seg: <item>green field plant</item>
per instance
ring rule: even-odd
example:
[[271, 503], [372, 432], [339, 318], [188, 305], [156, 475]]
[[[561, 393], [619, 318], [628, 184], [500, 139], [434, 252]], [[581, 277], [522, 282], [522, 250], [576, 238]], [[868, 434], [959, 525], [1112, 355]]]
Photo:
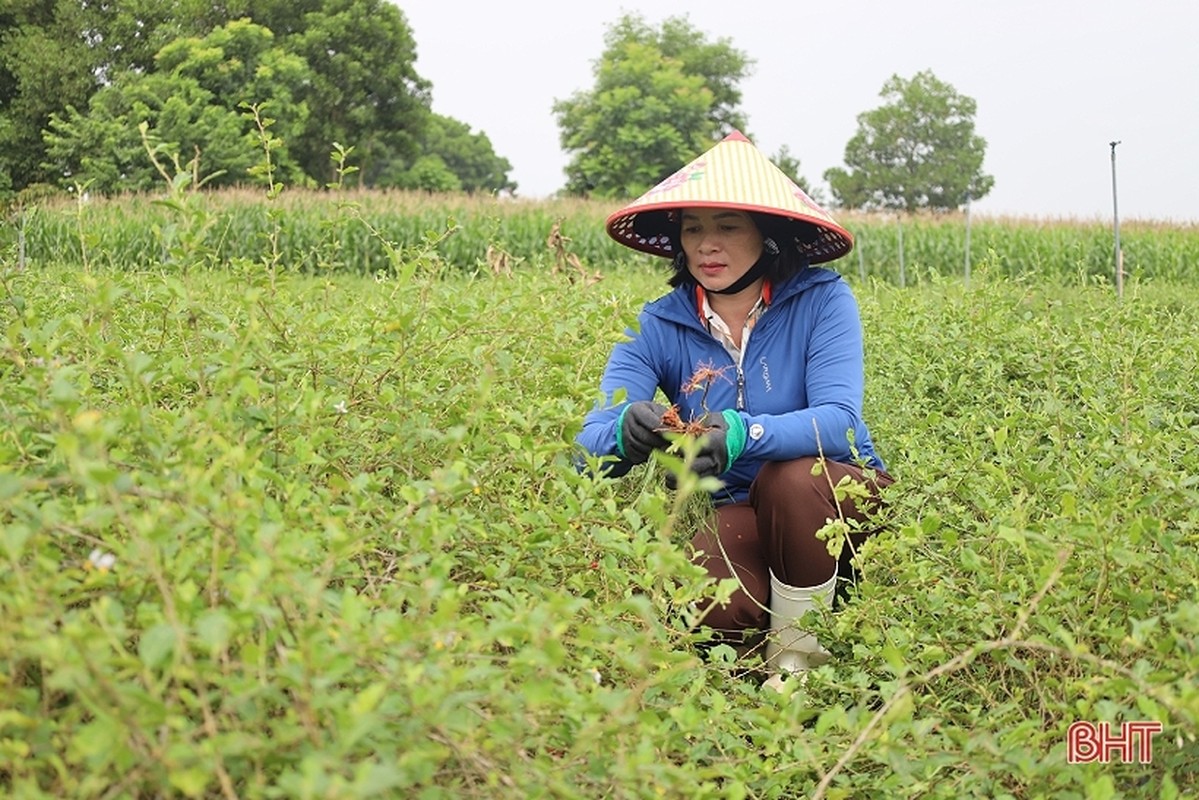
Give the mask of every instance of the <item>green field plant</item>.
[[[544, 268], [554, 262], [547, 240], [557, 224], [583, 265], [591, 271], [655, 263], [613, 242], [603, 231], [604, 220], [617, 206], [599, 201], [572, 199], [534, 201], [476, 196], [352, 190], [340, 184], [327, 191], [288, 190], [264, 204], [262, 191], [250, 189], [200, 193], [188, 198], [188, 217], [181, 217], [159, 198], [147, 195], [94, 199], [86, 204], [45, 201], [22, 222], [28, 259], [46, 264], [81, 264], [85, 258], [115, 269], [143, 269], [150, 265], [179, 265], [178, 245], [186, 235], [192, 255], [220, 264], [275, 258], [294, 272], [340, 271], [368, 274], [388, 262], [383, 240], [411, 247], [425, 241], [430, 231], [444, 231], [448, 220], [455, 220], [457, 231], [437, 246], [438, 257], [466, 272], [494, 269], [501, 253], [508, 263]], [[1100, 281], [1115, 281], [1111, 224], [1103, 221], [990, 218], [977, 216], [971, 221], [970, 260], [974, 268], [985, 264], [993, 276], [1075, 283], [1081, 275]], [[965, 269], [966, 225], [961, 215], [870, 215], [847, 213], [837, 217], [857, 238], [857, 250], [836, 265], [845, 274], [900, 283], [901, 242], [905, 284], [919, 283], [931, 276], [961, 276]], [[1120, 231], [1126, 271], [1132, 279], [1191, 280], [1199, 257], [1199, 226], [1125, 220]], [[0, 226], [0, 248], [14, 246], [16, 226]]]
[[[809, 620], [835, 657], [789, 695], [760, 691], [753, 660], [721, 647], [704, 657], [686, 621], [706, 585], [683, 548], [704, 506], [691, 479], [672, 492], [654, 463], [614, 483], [577, 471], [572, 444], [610, 348], [666, 276], [634, 266], [609, 269], [597, 284], [525, 268], [503, 276], [445, 259], [439, 234], [400, 245], [378, 232], [381, 258], [359, 273], [282, 269], [272, 285], [248, 261], [229, 270], [176, 270], [144, 233], [146, 268], [119, 262], [117, 238], [96, 243], [90, 273], [40, 257], [34, 270], [0, 265], [0, 793], [16, 797], [368, 798], [1186, 797], [1199, 790], [1199, 609], [1192, 586], [1199, 571], [1199, 405], [1191, 379], [1199, 354], [1191, 284], [1133, 281], [1123, 301], [1085, 277], [1067, 285], [979, 272], [970, 287], [931, 275], [905, 291], [877, 280], [857, 284], [868, 346], [867, 413], [881, 451], [899, 481], [888, 493], [888, 529], [859, 554], [863, 582], [841, 610]], [[1070, 721], [1161, 720], [1151, 764], [1066, 765], [1065, 736]], [[281, 244], [293, 225], [315, 225], [324, 201], [282, 195]], [[558, 216], [550, 207], [487, 234], [515, 250], [515, 225]], [[443, 230], [447, 207], [412, 209], [431, 231]], [[80, 210], [94, 232], [115, 208], [102, 203]], [[219, 241], [258, 241], [257, 230], [230, 228]], [[370, 203], [415, 199], [362, 197], [359, 214], [378, 221]]]

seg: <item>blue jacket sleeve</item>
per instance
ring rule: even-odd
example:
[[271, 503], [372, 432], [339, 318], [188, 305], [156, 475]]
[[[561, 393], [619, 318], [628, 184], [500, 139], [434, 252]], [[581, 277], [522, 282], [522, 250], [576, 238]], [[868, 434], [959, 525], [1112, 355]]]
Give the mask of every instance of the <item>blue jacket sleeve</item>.
[[616, 426], [621, 412], [629, 403], [644, 400], [653, 400], [659, 384], [659, 373], [647, 330], [653, 326], [652, 322], [644, 312], [639, 319], [640, 332], [626, 331], [627, 340], [614, 345], [599, 386], [605, 399], [586, 415], [582, 428], [575, 441], [591, 454], [602, 457], [611, 456], [617, 459], [605, 473], [615, 478], [628, 472], [632, 464], [620, 457], [617, 451]]
[[843, 281], [836, 281], [824, 302], [819, 305], [810, 333], [805, 374], [808, 407], [787, 413], [754, 415], [742, 411], [749, 435], [743, 456], [766, 461], [782, 461], [821, 454], [832, 460], [847, 462], [852, 460], [849, 431], [860, 431], [864, 388], [864, 344], [859, 311], [851, 290]]

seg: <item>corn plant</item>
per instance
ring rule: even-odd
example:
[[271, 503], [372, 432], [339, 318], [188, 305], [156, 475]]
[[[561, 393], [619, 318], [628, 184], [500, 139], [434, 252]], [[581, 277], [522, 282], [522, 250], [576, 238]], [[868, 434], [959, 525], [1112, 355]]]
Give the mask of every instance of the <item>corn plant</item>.
[[[459, 233], [439, 243], [439, 256], [465, 273], [488, 267], [490, 249], [530, 268], [553, 271], [557, 256], [545, 243], [555, 229], [570, 240], [571, 251], [587, 268], [603, 272], [612, 267], [662, 265], [615, 243], [603, 232], [603, 222], [613, 206], [596, 201], [568, 200], [531, 201], [419, 193], [348, 190], [343, 187], [318, 191], [293, 188], [262, 203], [262, 195], [246, 190], [227, 190], [188, 196], [204, 224], [180, 224], [178, 211], [144, 196], [93, 199], [82, 218], [70, 206], [50, 205], [25, 223], [28, 257], [80, 264], [85, 254], [79, 235], [85, 234], [91, 262], [126, 269], [142, 268], [161, 251], [169, 259], [171, 244], [189, 230], [187, 248], [212, 254], [211, 263], [228, 264], [236, 260], [269, 261], [302, 271], [331, 270], [369, 274], [389, 262], [379, 238], [402, 244], [418, 244], [453, 218]], [[990, 273], [1020, 280], [1110, 281], [1113, 276], [1111, 230], [1099, 221], [992, 219], [974, 217], [971, 237], [972, 263], [985, 262]], [[1132, 279], [1188, 281], [1199, 258], [1199, 229], [1192, 225], [1125, 221], [1121, 232], [1127, 270]], [[907, 283], [918, 283], [933, 275], [948, 277], [961, 275], [965, 243], [964, 219], [950, 215], [930, 217], [918, 216], [903, 219], [903, 251]], [[841, 221], [858, 237], [860, 251], [832, 265], [849, 276], [899, 283], [899, 229], [894, 217], [846, 214]], [[345, 224], [352, 217], [368, 225]]]

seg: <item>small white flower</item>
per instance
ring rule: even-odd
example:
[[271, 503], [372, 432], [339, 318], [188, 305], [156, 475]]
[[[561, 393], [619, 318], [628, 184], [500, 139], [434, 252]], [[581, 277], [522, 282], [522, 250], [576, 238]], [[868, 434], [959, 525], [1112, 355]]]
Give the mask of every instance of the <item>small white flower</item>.
[[348, 409], [345, 401], [344, 400], [334, 405], [334, 411], [339, 414], [344, 414], [348, 413]]
[[602, 684], [602, 675], [599, 670], [595, 668], [590, 668], [589, 673], [593, 681], [598, 685]]
[[85, 569], [95, 569], [102, 573], [106, 573], [114, 567], [116, 562], [116, 556], [111, 553], [104, 552], [97, 548], [92, 550], [85, 565]]

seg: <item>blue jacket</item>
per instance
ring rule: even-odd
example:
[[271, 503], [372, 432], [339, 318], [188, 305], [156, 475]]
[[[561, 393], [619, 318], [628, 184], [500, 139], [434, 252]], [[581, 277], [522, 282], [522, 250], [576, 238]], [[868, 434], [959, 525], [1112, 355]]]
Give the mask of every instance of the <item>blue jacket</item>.
[[[700, 392], [685, 393], [681, 388], [700, 365], [729, 368], [709, 389], [705, 404], [711, 412], [737, 408], [749, 432], [743, 454], [721, 478], [726, 488], [713, 498], [718, 504], [746, 500], [750, 485], [763, 463], [823, 454], [831, 460], [850, 463], [859, 459], [880, 470], [885, 466], [876, 454], [862, 414], [864, 379], [863, 337], [857, 303], [848, 285], [835, 271], [810, 267], [774, 287], [772, 301], [753, 328], [745, 345], [741, 369], [701, 320], [694, 286], [687, 283], [645, 306], [639, 317], [639, 332], [628, 331], [629, 340], [615, 345], [600, 384], [607, 402], [588, 413], [576, 442], [594, 455], [616, 457], [607, 474], [619, 477], [633, 466], [618, 456], [615, 427], [625, 403], [654, 399], [658, 387], [676, 405], [683, 420], [701, 416]], [[626, 390], [619, 403], [613, 402], [620, 389]]]

